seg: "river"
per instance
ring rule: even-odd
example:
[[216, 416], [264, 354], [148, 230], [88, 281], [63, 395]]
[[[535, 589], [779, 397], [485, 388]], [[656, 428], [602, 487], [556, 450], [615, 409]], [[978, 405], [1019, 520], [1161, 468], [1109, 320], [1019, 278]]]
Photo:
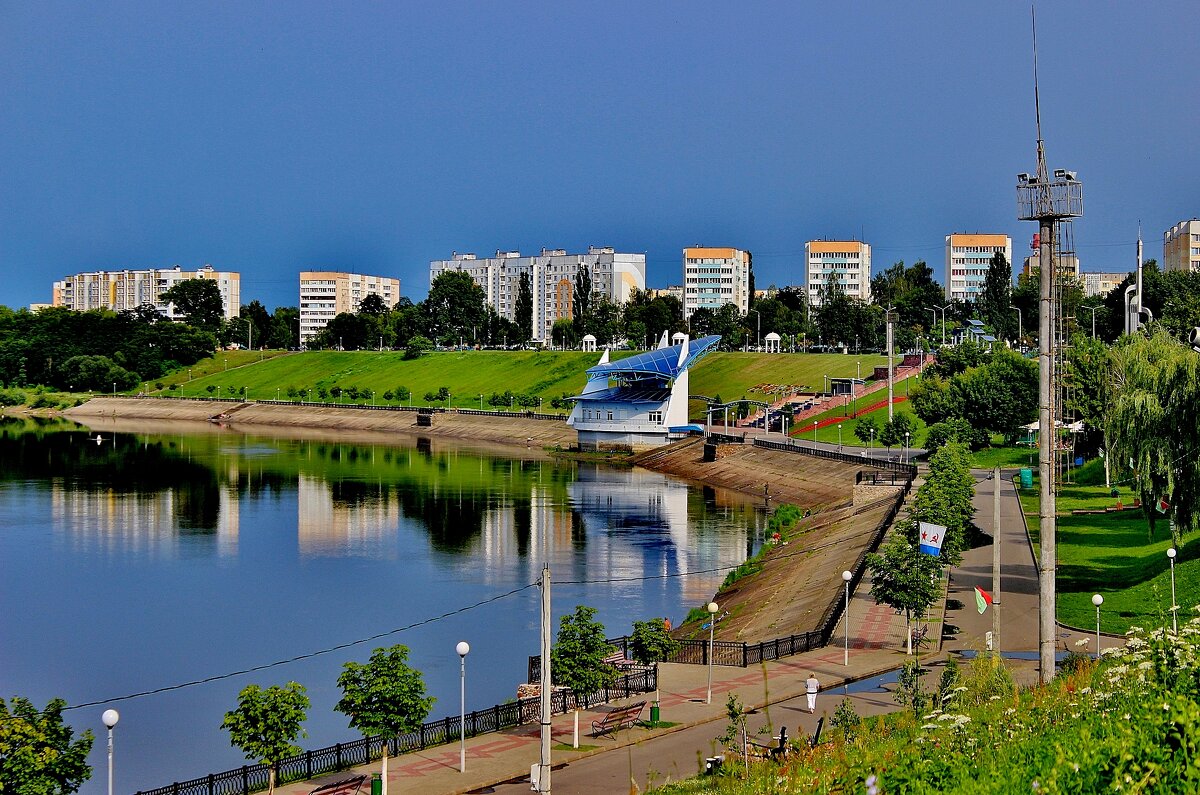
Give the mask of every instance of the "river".
[[[543, 561], [551, 566], [554, 619], [582, 603], [596, 608], [610, 635], [626, 634], [632, 621], [665, 615], [676, 622], [715, 591], [728, 567], [743, 561], [761, 542], [762, 513], [749, 502], [647, 471], [551, 460], [496, 457], [466, 450], [257, 437], [227, 429], [201, 428], [175, 435], [96, 433], [70, 423], [4, 418], [0, 433], [0, 697], [27, 696], [39, 706], [55, 696], [79, 704], [151, 691], [156, 693], [66, 712], [70, 725], [97, 734], [84, 795], [104, 793], [106, 766], [102, 711], [111, 705], [122, 715], [116, 730], [116, 791], [132, 792], [239, 766], [246, 761], [218, 725], [244, 685], [301, 682], [312, 701], [302, 746], [309, 749], [358, 738], [333, 706], [340, 696], [335, 681], [345, 660], [365, 660], [374, 647], [403, 642], [437, 701], [430, 718], [458, 713], [458, 641], [467, 639], [467, 710], [511, 700], [538, 643], [538, 589], [532, 588], [463, 612], [454, 612], [537, 581]], [[313, 653], [395, 630], [384, 637], [326, 653]], [[236, 672], [298, 657], [304, 658], [242, 675]], [[199, 686], [176, 685], [236, 673]]]

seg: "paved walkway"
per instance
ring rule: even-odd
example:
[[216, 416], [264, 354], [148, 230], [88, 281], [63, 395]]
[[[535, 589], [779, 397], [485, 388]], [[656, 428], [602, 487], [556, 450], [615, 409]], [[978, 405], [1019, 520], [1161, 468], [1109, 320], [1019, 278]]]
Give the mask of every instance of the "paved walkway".
[[[848, 665], [844, 635], [840, 628], [826, 648], [749, 668], [715, 667], [711, 703], [706, 704], [707, 669], [697, 665], [662, 665], [662, 719], [678, 724], [670, 729], [628, 729], [614, 737], [590, 738], [585, 733], [607, 707], [585, 712], [580, 718], [582, 750], [559, 747], [553, 752], [553, 792], [562, 793], [628, 793], [632, 780], [640, 789], [697, 774], [697, 761], [717, 751], [715, 738], [725, 730], [724, 705], [729, 692], [757, 709], [748, 722], [751, 732], [769, 725], [772, 734], [785, 725], [792, 737], [814, 731], [818, 717], [832, 715], [842, 695], [851, 698], [859, 714], [876, 714], [896, 709], [890, 686], [872, 679], [904, 663], [904, 617], [870, 599], [868, 576], [851, 597]], [[512, 795], [529, 792], [528, 773], [539, 756], [538, 726], [532, 725], [468, 739], [466, 773], [458, 771], [459, 745], [451, 744], [391, 759], [389, 767], [389, 793], [444, 795], [482, 790]], [[1037, 652], [1037, 599], [1036, 572], [1010, 477], [1002, 483], [1002, 648], [1006, 652]], [[984, 632], [991, 628], [991, 613], [977, 614], [973, 592], [975, 584], [991, 590], [991, 544], [966, 552], [962, 565], [951, 573], [948, 597], [963, 607], [946, 610], [946, 622], [959, 628], [942, 650], [922, 657], [936, 666], [948, 650], [982, 648]], [[992, 531], [991, 473], [978, 472], [976, 523], [987, 533]], [[377, 764], [277, 788], [288, 795], [307, 793], [320, 784], [378, 770]], [[824, 686], [815, 715], [807, 714], [803, 681], [813, 671]], [[1019, 682], [1032, 683], [1037, 677], [1036, 653], [1029, 659], [1009, 659]], [[564, 715], [553, 720], [554, 742], [570, 746], [573, 716]], [[1076, 637], [1064, 632], [1063, 649]], [[652, 694], [630, 700], [652, 700]]]

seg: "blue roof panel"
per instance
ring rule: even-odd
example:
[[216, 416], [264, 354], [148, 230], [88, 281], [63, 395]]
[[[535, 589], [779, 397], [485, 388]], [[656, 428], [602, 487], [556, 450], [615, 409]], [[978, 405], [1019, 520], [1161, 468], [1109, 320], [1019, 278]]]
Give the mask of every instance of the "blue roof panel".
[[594, 366], [586, 371], [589, 379], [656, 376], [673, 379], [714, 348], [720, 341], [720, 335], [711, 335], [689, 343], [688, 353], [682, 365], [678, 365], [682, 344], [675, 345], [665, 348], [653, 350], [617, 361]]

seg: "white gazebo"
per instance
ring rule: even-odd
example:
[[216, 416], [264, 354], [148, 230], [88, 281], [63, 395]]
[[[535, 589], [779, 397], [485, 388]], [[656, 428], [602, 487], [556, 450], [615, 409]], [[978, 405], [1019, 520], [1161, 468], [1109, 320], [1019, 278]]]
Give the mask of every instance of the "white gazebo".
[[582, 350], [586, 352], [595, 352], [597, 349], [597, 338], [591, 334], [587, 334], [582, 339]]
[[672, 345], [678, 345], [688, 340], [688, 335], [681, 332], [677, 332], [672, 335]]
[[765, 352], [770, 353], [781, 353], [781, 336], [774, 332], [770, 332], [764, 337]]

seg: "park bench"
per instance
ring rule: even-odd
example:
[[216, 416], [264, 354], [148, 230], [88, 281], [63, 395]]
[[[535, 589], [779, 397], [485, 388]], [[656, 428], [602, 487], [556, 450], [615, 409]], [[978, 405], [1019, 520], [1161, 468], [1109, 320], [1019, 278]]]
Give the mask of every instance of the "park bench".
[[751, 755], [761, 758], [774, 760], [787, 757], [789, 750], [788, 739], [786, 727], [781, 727], [780, 734], [778, 738], [778, 744], [773, 746], [753, 742], [749, 742], [750, 750]]
[[635, 666], [636, 662], [625, 657], [624, 652], [617, 651], [604, 658], [603, 662], [620, 670]]
[[367, 776], [363, 775], [359, 775], [323, 785], [311, 790], [309, 795], [357, 795], [361, 790], [364, 784], [367, 780]]
[[609, 711], [599, 721], [593, 721], [591, 725], [593, 729], [592, 736], [597, 737], [605, 733], [618, 731], [622, 728], [635, 725], [639, 720], [646, 703], [644, 700], [636, 703]]
[[913, 645], [918, 647], [923, 644], [928, 642], [927, 636], [929, 631], [930, 624], [923, 624], [913, 631], [912, 640]]

